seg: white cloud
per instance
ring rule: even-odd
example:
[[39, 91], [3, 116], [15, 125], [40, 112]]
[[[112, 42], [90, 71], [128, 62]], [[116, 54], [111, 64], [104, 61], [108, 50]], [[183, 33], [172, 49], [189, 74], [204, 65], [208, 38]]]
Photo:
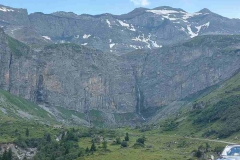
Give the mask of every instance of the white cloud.
[[148, 6], [150, 4], [149, 0], [129, 0], [132, 2], [136, 5], [144, 6]]

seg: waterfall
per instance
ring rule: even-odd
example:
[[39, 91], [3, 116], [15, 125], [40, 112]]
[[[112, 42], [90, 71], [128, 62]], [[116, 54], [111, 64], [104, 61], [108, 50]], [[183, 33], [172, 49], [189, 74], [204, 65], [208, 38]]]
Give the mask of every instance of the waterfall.
[[137, 86], [138, 96], [138, 103], [137, 101], [138, 105], [138, 114], [141, 115], [141, 97], [140, 90], [138, 84], [135, 86]]

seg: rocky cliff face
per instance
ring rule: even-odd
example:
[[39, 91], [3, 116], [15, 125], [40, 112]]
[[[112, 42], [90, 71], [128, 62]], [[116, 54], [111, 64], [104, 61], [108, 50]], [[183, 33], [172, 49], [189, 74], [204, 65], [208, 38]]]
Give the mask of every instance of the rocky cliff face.
[[240, 44], [240, 40], [239, 36], [202, 36], [194, 39], [188, 42], [170, 47], [166, 47], [148, 52], [134, 52], [123, 56], [131, 65], [135, 72], [136, 92], [138, 96], [137, 100], [138, 102], [138, 110], [143, 110], [147, 107], [165, 106], [177, 100], [182, 100], [208, 87], [216, 84], [231, 77], [240, 67], [240, 53], [239, 48]]
[[51, 104], [62, 106], [82, 112], [85, 112], [92, 109], [101, 110], [107, 110], [110, 112], [134, 112], [135, 106], [134, 89], [133, 91], [134, 83], [131, 71], [126, 70], [122, 70], [121, 65], [114, 57], [109, 57], [100, 51], [88, 49], [88, 48], [71, 44], [62, 44], [60, 45], [54, 45], [45, 47], [43, 51], [39, 52], [37, 75], [38, 80], [37, 91], [37, 102], [48, 102]]
[[1, 30], [0, 39], [1, 48], [0, 55], [0, 75], [1, 73], [0, 84], [1, 88], [10, 92], [15, 95], [23, 97], [43, 106], [50, 107], [62, 107], [84, 113], [87, 118], [91, 110], [95, 110], [102, 111], [106, 117], [106, 121], [115, 122], [114, 114], [134, 113], [139, 116], [142, 116], [146, 110], [150, 110], [154, 107], [160, 107], [165, 106], [175, 101], [182, 100], [208, 87], [216, 84], [231, 77], [240, 67], [240, 36], [204, 36], [195, 38], [188, 42], [169, 47], [164, 47], [150, 52], [142, 51], [137, 51], [120, 56], [109, 55], [98, 50], [90, 49], [86, 47], [73, 44], [57, 44], [46, 46], [40, 50], [33, 50], [20, 42], [8, 36]]
[[[86, 123], [91, 122], [91, 116], [97, 123], [99, 119], [94, 119], [100, 111], [105, 123], [127, 123], [122, 120], [145, 119], [148, 112], [154, 113], [160, 107], [188, 98], [202, 90], [225, 80], [232, 76], [240, 67], [240, 36], [227, 36], [226, 34], [239, 34], [239, 20], [225, 18], [205, 9], [193, 14], [188, 13], [183, 10], [169, 7], [160, 7], [152, 9], [139, 8], [127, 14], [118, 16], [107, 14], [94, 16], [88, 15], [77, 15], [73, 13], [58, 12], [51, 14], [35, 13], [28, 15], [26, 10], [0, 6], [0, 16], [2, 28], [0, 32], [0, 88], [36, 103], [43, 107], [53, 108], [61, 107], [80, 112], [85, 114]], [[189, 41], [182, 43], [175, 43], [188, 39]], [[96, 115], [92, 110], [99, 111]], [[31, 45], [22, 44], [26, 43]]]
[[173, 44], [201, 35], [212, 34], [229, 34], [239, 34], [240, 27], [240, 20], [236, 19], [230, 19], [216, 14], [207, 9], [204, 9], [195, 13], [189, 13], [181, 9], [173, 8], [165, 6], [152, 9], [142, 8], [138, 8], [129, 13], [117, 16], [110, 14], [103, 14], [94, 16], [85, 14], [83, 15], [77, 15], [73, 13], [63, 12], [58, 12], [50, 14], [36, 13], [28, 15], [26, 10], [13, 8], [4, 6], [0, 6], [0, 25], [5, 29], [7, 34], [25, 43], [36, 46], [54, 43], [67, 43], [69, 42], [94, 48], [107, 52], [121, 54], [140, 49], [154, 49]]
[[100, 110], [106, 110], [110, 112], [134, 112], [135, 110], [134, 78], [131, 71], [127, 67], [123, 65], [119, 57], [105, 55], [104, 53], [98, 50], [94, 50], [81, 46], [70, 44], [51, 45], [46, 47], [40, 51], [33, 51], [23, 44], [7, 36], [1, 30], [1, 64], [1, 78], [0, 80], [1, 88], [14, 94], [36, 102], [36, 103], [43, 104], [50, 106], [59, 106], [75, 110], [81, 112], [86, 112], [93, 109]]

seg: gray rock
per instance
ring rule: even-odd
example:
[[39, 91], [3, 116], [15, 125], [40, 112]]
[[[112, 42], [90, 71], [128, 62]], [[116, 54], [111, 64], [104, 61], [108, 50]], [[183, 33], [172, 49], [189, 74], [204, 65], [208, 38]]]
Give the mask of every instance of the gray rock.
[[188, 13], [181, 9], [165, 6], [152, 9], [142, 8], [138, 8], [129, 13], [121, 15], [103, 14], [94, 16], [85, 14], [81, 15], [77, 15], [71, 12], [56, 12], [51, 14], [35, 13], [28, 15], [26, 10], [2, 6], [6, 11], [0, 10], [0, 25], [5, 29], [7, 34], [27, 44], [30, 44], [36, 46], [54, 43], [67, 43], [69, 42], [94, 48], [107, 52], [121, 54], [133, 51], [137, 49], [152, 49], [164, 46], [175, 44], [200, 35], [217, 34], [240, 34], [240, 19], [230, 19], [214, 13], [207, 9], [204, 9], [196, 13]]

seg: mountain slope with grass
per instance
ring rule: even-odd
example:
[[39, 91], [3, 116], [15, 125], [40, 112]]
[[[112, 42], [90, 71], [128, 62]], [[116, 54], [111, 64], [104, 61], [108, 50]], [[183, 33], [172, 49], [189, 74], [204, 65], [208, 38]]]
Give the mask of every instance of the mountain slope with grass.
[[50, 114], [45, 110], [41, 108], [33, 103], [26, 100], [20, 97], [13, 96], [13, 95], [6, 91], [0, 90], [0, 108], [1, 120], [19, 120], [23, 121], [24, 120], [35, 121], [41, 123], [45, 123], [50, 124], [57, 123], [56, 119]]
[[200, 94], [196, 100], [182, 108], [180, 112], [176, 115], [160, 123], [160, 125], [163, 131], [172, 132], [183, 135], [188, 136], [195, 136], [209, 138], [234, 138], [238, 139], [240, 132], [240, 121], [239, 117], [240, 113], [240, 73], [236, 71], [236, 74], [229, 79], [222, 83], [217, 84], [213, 89], [206, 90]]

